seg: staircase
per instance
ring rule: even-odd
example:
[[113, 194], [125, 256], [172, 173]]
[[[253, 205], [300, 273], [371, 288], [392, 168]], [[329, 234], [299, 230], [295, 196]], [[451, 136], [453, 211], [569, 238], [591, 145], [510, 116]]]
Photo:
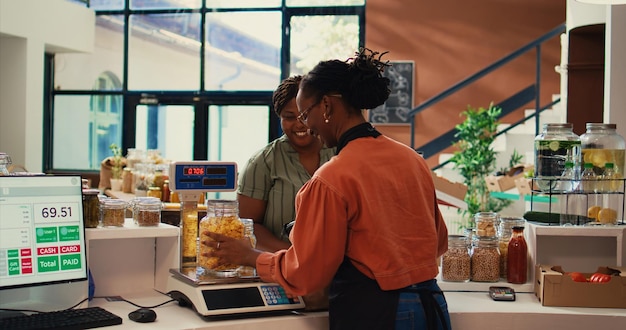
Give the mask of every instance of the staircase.
[[[462, 89], [513, 60], [526, 53], [535, 50], [537, 54], [536, 67], [536, 78], [534, 83], [528, 87], [515, 93], [507, 99], [496, 105], [502, 109], [500, 118], [518, 109], [534, 100], [535, 109], [528, 109], [524, 110], [525, 117], [516, 123], [499, 125], [498, 135], [494, 143], [494, 150], [498, 153], [496, 168], [507, 167], [511, 154], [515, 151], [524, 156], [523, 163], [534, 164], [534, 139], [545, 123], [565, 123], [567, 117], [564, 103], [560, 102], [560, 96], [554, 95], [551, 103], [547, 105], [541, 105], [539, 99], [541, 83], [539, 74], [541, 66], [541, 45], [548, 40], [559, 36], [565, 32], [565, 24], [562, 24], [530, 43], [461, 81], [433, 97], [425, 101], [409, 112], [409, 117], [414, 118], [420, 112]], [[408, 120], [411, 124], [411, 147], [418, 151], [422, 152], [425, 158], [438, 157], [439, 165], [433, 168], [434, 172], [452, 182], [463, 182], [463, 177], [453, 167], [449, 160], [453, 155], [440, 152], [453, 144], [456, 130], [452, 129], [427, 144], [417, 148], [414, 144], [415, 128], [415, 120]], [[461, 220], [461, 216], [456, 207], [440, 206], [450, 234], [459, 234]], [[522, 198], [513, 202], [511, 206], [499, 213], [504, 216], [522, 216], [528, 207]], [[510, 193], [517, 194], [515, 187]]]

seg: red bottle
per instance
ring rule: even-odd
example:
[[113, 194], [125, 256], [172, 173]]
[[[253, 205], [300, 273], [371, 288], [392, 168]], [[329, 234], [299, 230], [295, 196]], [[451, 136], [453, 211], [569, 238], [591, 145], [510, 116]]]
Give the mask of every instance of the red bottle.
[[507, 268], [507, 282], [514, 284], [524, 284], [527, 280], [527, 266], [528, 268], [527, 256], [528, 248], [523, 234], [524, 226], [514, 226], [512, 229], [512, 235], [508, 245]]

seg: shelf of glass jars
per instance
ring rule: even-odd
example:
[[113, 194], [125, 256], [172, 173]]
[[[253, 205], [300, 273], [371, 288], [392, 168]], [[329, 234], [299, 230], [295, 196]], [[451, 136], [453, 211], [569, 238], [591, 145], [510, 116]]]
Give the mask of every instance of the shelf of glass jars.
[[165, 223], [160, 223], [155, 226], [140, 226], [134, 223], [133, 218], [126, 218], [122, 227], [109, 227], [87, 228], [85, 230], [87, 240], [100, 240], [117, 239], [140, 238], [179, 237], [179, 227], [170, 225]]

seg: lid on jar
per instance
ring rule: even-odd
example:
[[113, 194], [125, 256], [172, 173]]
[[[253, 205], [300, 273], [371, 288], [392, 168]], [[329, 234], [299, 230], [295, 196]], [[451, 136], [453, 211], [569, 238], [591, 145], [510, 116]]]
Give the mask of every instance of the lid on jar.
[[82, 189], [83, 196], [84, 195], [98, 195], [100, 192], [100, 190], [93, 188], [89, 188], [85, 189]]
[[571, 123], [547, 123], [543, 125], [544, 130], [545, 129], [550, 128], [573, 128], [573, 124]]
[[586, 123], [586, 129], [616, 129], [616, 124], [608, 123]]
[[155, 197], [136, 197], [129, 202], [129, 205], [132, 206], [136, 205], [140, 203], [156, 203], [156, 202], [160, 203], [161, 201], [159, 198]]
[[101, 200], [102, 207], [105, 208], [119, 209], [126, 208], [129, 204], [123, 200], [119, 199], [112, 199], [111, 198], [107, 199]]

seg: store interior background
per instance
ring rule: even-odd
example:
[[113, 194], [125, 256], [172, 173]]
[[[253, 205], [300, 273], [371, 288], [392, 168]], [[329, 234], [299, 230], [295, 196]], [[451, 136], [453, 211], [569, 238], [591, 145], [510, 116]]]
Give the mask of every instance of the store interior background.
[[[414, 106], [537, 38], [558, 25], [567, 22], [568, 29], [577, 26], [607, 22], [607, 47], [604, 103], [606, 108], [585, 109], [589, 112], [602, 114], [602, 121], [617, 123], [619, 133], [626, 136], [626, 93], [611, 93], [626, 86], [624, 69], [614, 63], [619, 58], [626, 58], [626, 43], [616, 31], [626, 31], [626, 10], [623, 5], [610, 7], [586, 4], [577, 1], [507, 0], [482, 0], [470, 2], [391, 0], [367, 0], [366, 5], [366, 46], [372, 49], [389, 52], [387, 59], [394, 61], [411, 61], [415, 62]], [[93, 51], [94, 15], [89, 9], [61, 0], [40, 1], [34, 0], [4, 0], [0, 9], [0, 150], [9, 154], [14, 162], [33, 172], [42, 172], [42, 151], [44, 142], [42, 130], [44, 99], [43, 90], [43, 53], [88, 52]], [[421, 113], [416, 118], [415, 146], [422, 145], [452, 128], [464, 119], [460, 114], [467, 106], [486, 107], [492, 102], [499, 102], [525, 86], [535, 78], [535, 54], [530, 52], [468, 88]], [[567, 85], [554, 68], [561, 64], [563, 53], [560, 41], [556, 38], [547, 42], [542, 49], [542, 77], [541, 104], [546, 104], [557, 94], [565, 101]], [[410, 131], [407, 125], [378, 125], [380, 130], [398, 140], [409, 144]], [[525, 116], [522, 108], [502, 119], [503, 123], [513, 122]], [[430, 157], [428, 165], [435, 166], [439, 161], [438, 157]]]

